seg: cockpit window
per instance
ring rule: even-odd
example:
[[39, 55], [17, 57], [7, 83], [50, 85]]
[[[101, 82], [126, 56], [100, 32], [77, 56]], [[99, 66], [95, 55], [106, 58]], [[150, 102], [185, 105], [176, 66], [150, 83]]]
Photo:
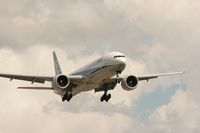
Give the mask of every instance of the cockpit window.
[[118, 58], [125, 57], [124, 55], [118, 55], [114, 56], [114, 58]]

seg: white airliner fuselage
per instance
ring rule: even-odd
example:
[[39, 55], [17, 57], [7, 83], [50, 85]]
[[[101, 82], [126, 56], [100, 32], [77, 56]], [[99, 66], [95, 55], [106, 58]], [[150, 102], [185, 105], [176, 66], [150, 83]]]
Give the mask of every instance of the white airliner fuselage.
[[[126, 65], [126, 58], [122, 53], [118, 52], [112, 52], [91, 63], [88, 65], [70, 74], [72, 76], [76, 76], [76, 75], [84, 77], [84, 80], [83, 80], [81, 85], [72, 90], [72, 94], [75, 95], [83, 91], [89, 91], [99, 87], [102, 83], [103, 81], [112, 77], [116, 75], [117, 74], [119, 74], [125, 69]], [[56, 93], [60, 95], [63, 95], [67, 92], [63, 91], [56, 91]]]
[[111, 94], [107, 94], [107, 91], [110, 90], [114, 89], [117, 84], [117, 83], [121, 83], [122, 88], [125, 90], [132, 90], [136, 88], [138, 84], [139, 81], [143, 80], [147, 80], [159, 77], [160, 76], [173, 75], [177, 74], [181, 74], [184, 72], [165, 73], [161, 74], [157, 74], [142, 76], [136, 76], [132, 75], [121, 77], [119, 77], [119, 73], [120, 75], [126, 67], [126, 59], [125, 55], [119, 52], [112, 52], [107, 54], [99, 59], [84, 67], [68, 75], [64, 75], [61, 70], [56, 54], [53, 52], [54, 65], [55, 69], [55, 76], [46, 77], [42, 76], [34, 76], [20, 75], [4, 74], [0, 74], [0, 77], [10, 78], [11, 80], [14, 79], [22, 80], [40, 83], [45, 83], [43, 82], [48, 81], [52, 83], [52, 87], [17, 87], [20, 89], [31, 89], [54, 90], [55, 93], [62, 96], [62, 101], [66, 101], [64, 100], [70, 101], [72, 97], [82, 92], [87, 91], [94, 90], [95, 92], [104, 91], [104, 93], [102, 97], [101, 96], [101, 101], [106, 101], [106, 102], [111, 98]]

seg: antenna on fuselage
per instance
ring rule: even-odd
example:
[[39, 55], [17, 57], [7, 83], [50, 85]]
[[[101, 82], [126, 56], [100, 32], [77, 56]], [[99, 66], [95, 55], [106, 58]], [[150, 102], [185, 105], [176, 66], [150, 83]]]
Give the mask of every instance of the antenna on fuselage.
[[56, 55], [55, 51], [53, 51], [53, 58], [54, 64], [55, 74], [57, 75], [62, 74], [61, 68], [60, 67], [59, 62]]

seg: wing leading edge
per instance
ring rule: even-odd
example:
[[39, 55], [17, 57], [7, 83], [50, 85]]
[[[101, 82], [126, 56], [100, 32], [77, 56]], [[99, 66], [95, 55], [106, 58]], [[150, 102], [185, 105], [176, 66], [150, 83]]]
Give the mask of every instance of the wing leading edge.
[[0, 74], [0, 77], [8, 78], [12, 81], [14, 79], [20, 80], [29, 81], [33, 83], [45, 83], [45, 81], [50, 81], [50, 83], [53, 79], [53, 77], [51, 76], [36, 76], [22, 75], [8, 74]]
[[167, 76], [174, 75], [184, 74], [186, 72], [172, 72], [170, 73], [165, 73], [157, 74], [147, 75], [137, 76], [139, 81], [145, 80], [149, 81], [148, 80], [156, 78], [163, 76]]
[[[145, 75], [135, 76], [137, 77], [139, 81], [147, 80], [148, 81], [151, 79], [153, 79], [163, 76], [178, 75], [186, 73], [184, 72], [172, 72], [170, 73], [163, 73], [157, 74]], [[122, 81], [124, 77], [115, 77], [110, 79], [108, 80], [111, 80]]]
[[51, 87], [19, 87], [16, 89], [28, 89], [41, 90], [53, 90], [53, 88]]
[[[8, 78], [12, 81], [14, 79], [18, 80], [29, 81], [33, 83], [45, 83], [45, 81], [52, 82], [52, 81], [54, 77], [52, 76], [39, 76], [23, 75], [7, 74], [0, 74], [0, 77], [7, 78]], [[70, 80], [70, 82], [77, 84], [80, 83], [81, 80], [83, 80], [83, 76], [79, 75], [70, 75], [68, 76]]]

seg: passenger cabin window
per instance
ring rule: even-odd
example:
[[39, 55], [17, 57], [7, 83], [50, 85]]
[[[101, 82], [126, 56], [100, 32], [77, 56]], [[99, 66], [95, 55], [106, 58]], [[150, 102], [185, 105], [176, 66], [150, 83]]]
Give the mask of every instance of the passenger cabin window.
[[118, 56], [114, 56], [114, 58], [118, 58], [125, 57], [124, 55], [116, 55]]

